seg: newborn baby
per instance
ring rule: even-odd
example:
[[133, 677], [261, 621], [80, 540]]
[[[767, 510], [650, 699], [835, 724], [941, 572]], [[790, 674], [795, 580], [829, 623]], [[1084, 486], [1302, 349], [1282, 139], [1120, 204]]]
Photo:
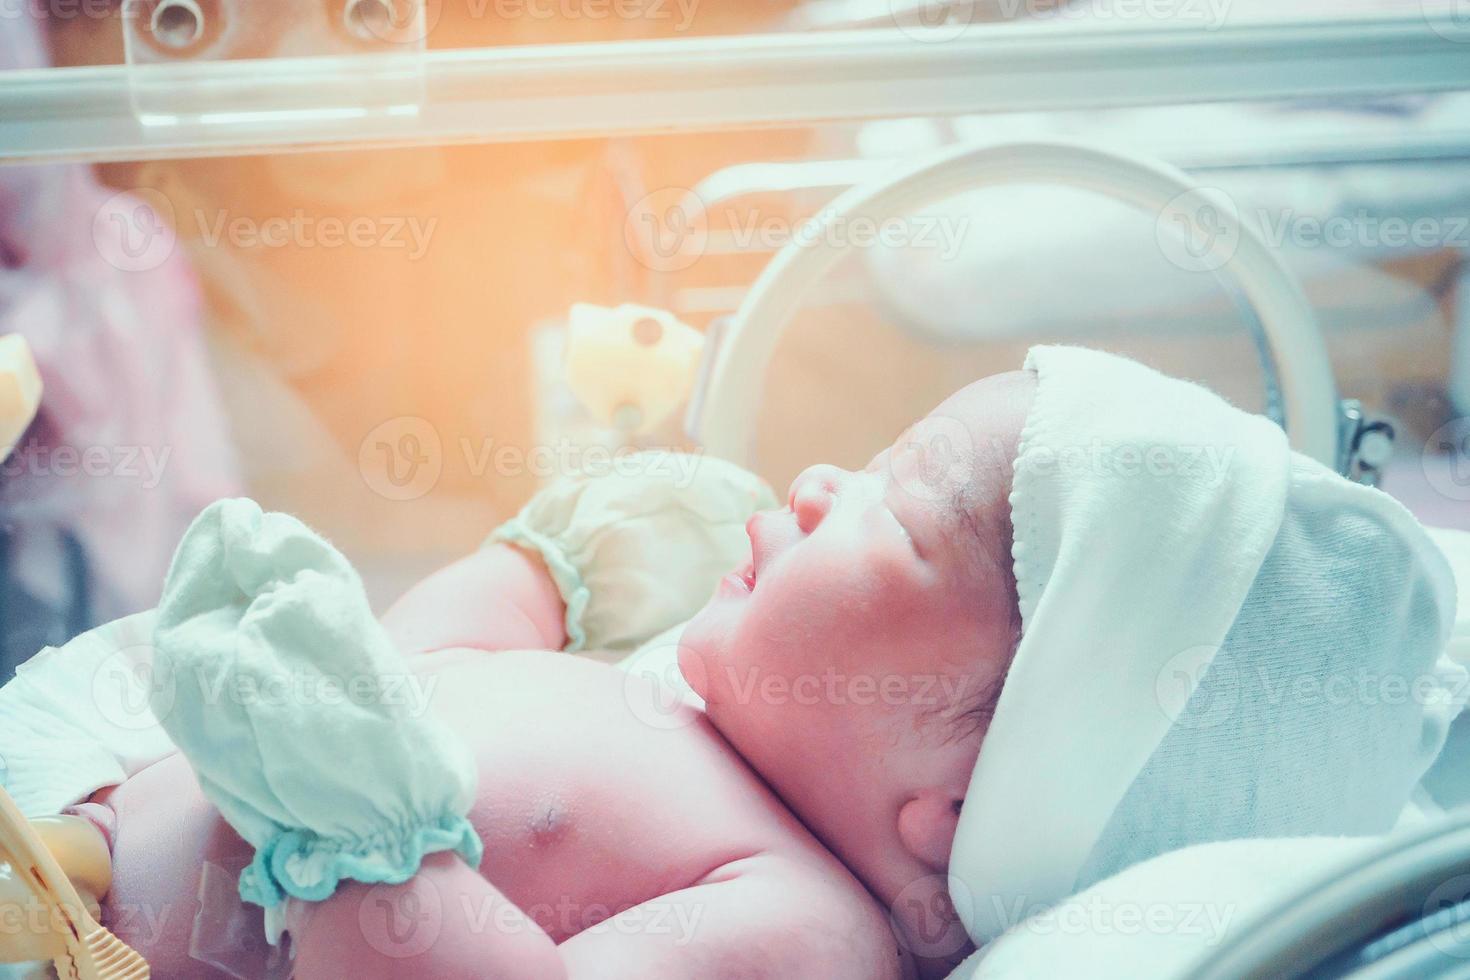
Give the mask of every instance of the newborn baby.
[[[698, 651], [718, 636], [776, 645], [749, 650], [753, 665], [770, 656], [826, 665], [858, 705], [866, 683], [876, 707], [854, 713], [839, 751], [788, 729], [789, 764], [778, 773], [805, 799], [813, 766], [828, 758], [827, 788], [852, 816], [832, 841], [888, 902], [908, 888], [896, 922], [845, 866], [823, 847], [693, 705], [673, 705], [652, 674], [544, 652], [567, 647], [568, 605], [540, 553], [519, 544], [495, 543], [425, 581], [401, 600], [382, 621], [441, 723], [469, 749], [479, 785], [467, 818], [484, 846], [476, 868], [449, 851], [428, 855], [412, 880], [394, 885], [346, 881], [321, 903], [292, 902], [288, 919], [297, 977], [806, 976], [810, 977], [945, 976], [964, 951], [965, 936], [943, 912], [946, 837], [1015, 636], [1014, 598], [1005, 564], [1004, 468], [971, 485], [965, 499], [909, 494], [927, 461], [888, 450], [861, 474], [816, 467], [794, 483], [787, 508], [758, 514], [749, 523], [752, 556], [722, 580], [682, 659], [698, 693], [720, 701]], [[174, 753], [76, 808], [110, 836], [115, 876], [102, 916], [164, 976], [207, 975], [189, 949], [199, 945], [192, 908], [203, 864], [234, 878], [250, 862], [251, 850], [203, 796], [187, 758]], [[1020, 373], [977, 383], [941, 407], [974, 420], [974, 442], [1015, 441], [1032, 381]], [[247, 502], [224, 502], [190, 531], [246, 553], [278, 534], [280, 555], [306, 547], [304, 532], [240, 528], [260, 519]], [[913, 674], [883, 688], [864, 651], [907, 650]], [[285, 580], [252, 600], [255, 607], [323, 601]], [[169, 593], [180, 594], [193, 545], [185, 539], [159, 617], [176, 620]], [[750, 488], [747, 512], [761, 499], [750, 478], [714, 461], [698, 463]], [[956, 642], [984, 657], [954, 655]], [[523, 522], [500, 537], [523, 538]], [[898, 820], [876, 819], [896, 804]], [[207, 558], [233, 568], [241, 559]]]
[[[1042, 906], [1135, 861], [1193, 841], [1304, 833], [1374, 833], [1390, 827], [1445, 737], [1457, 675], [1439, 659], [1454, 601], [1443, 561], [1397, 504], [1289, 453], [1279, 430], [1200, 389], [1095, 352], [1041, 347], [1022, 371], [982, 380], [951, 397], [859, 472], [816, 466], [794, 480], [785, 505], [748, 521], [749, 552], [687, 627], [709, 589], [705, 565], [629, 533], [670, 491], [654, 479], [629, 497], [605, 496], [598, 527], [576, 529], [600, 483], [545, 493], [487, 547], [416, 586], [382, 620], [429, 702], [428, 719], [397, 717], [408, 737], [430, 718], [467, 751], [476, 780], [456, 780], [453, 745], [383, 768], [377, 780], [415, 800], [431, 794], [439, 842], [386, 876], [379, 864], [323, 882], [311, 853], [263, 858], [248, 820], [240, 840], [201, 795], [187, 761], [173, 755], [98, 793], [82, 811], [113, 835], [115, 882], [103, 906], [114, 929], [153, 961], [160, 976], [202, 976], [193, 910], [200, 865], [217, 866], [265, 905], [284, 888], [297, 976], [943, 976], [970, 950]], [[1424, 679], [1427, 695], [1411, 702], [1281, 703], [1281, 680], [1353, 668]], [[220, 809], [235, 811], [232, 769], [263, 736], [211, 727], [203, 710], [192, 728], [177, 709], [167, 720]], [[349, 780], [279, 755], [267, 772], [276, 825], [311, 820], [288, 801]], [[656, 665], [661, 653], [677, 658], [692, 704], [661, 710]], [[342, 624], [323, 616], [320, 635], [285, 628], [261, 633], [281, 648], [322, 649]], [[642, 646], [629, 671], [541, 651]], [[215, 614], [169, 605], [160, 607], [159, 649], [181, 644], [167, 630]], [[340, 556], [294, 544], [280, 553], [330, 568]], [[732, 518], [686, 502], [685, 524], [716, 526]], [[216, 529], [204, 535], [249, 551], [251, 536]], [[315, 609], [306, 593], [259, 609]], [[13, 789], [29, 769], [11, 760]]]

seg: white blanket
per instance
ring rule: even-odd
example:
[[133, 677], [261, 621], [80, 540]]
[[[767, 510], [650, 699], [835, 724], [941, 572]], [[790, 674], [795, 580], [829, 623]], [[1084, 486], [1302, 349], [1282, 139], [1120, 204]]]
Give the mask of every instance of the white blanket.
[[1230, 841], [1190, 847], [1143, 862], [1074, 896], [1045, 913], [1028, 918], [969, 959], [951, 976], [951, 980], [1018, 980], [1042, 977], [1086, 977], [1090, 980], [1162, 980], [1182, 976], [1305, 885], [1350, 866], [1380, 843], [1381, 838], [1303, 838]]

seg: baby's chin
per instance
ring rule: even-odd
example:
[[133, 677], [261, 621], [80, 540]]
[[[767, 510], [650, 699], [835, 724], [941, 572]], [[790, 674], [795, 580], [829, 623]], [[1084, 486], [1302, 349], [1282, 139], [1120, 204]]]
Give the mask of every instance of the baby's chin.
[[687, 624], [680, 635], [679, 665], [690, 685], [703, 697], [708, 697], [701, 688], [715, 664], [727, 662], [738, 631], [750, 611], [751, 591], [741, 583], [738, 571], [726, 577], [706, 604]]
[[681, 673], [689, 687], [708, 705], [711, 693], [710, 677], [712, 672], [720, 661], [739, 619], [737, 610], [730, 608], [731, 602], [717, 594], [685, 627], [680, 636], [677, 662]]
[[[739, 629], [745, 610], [716, 596], [685, 628], [679, 641], [678, 668], [689, 687], [702, 701], [706, 717], [733, 747], [744, 755], [741, 742], [753, 720], [744, 716], [756, 706], [749, 703], [750, 692], [741, 690], [742, 662], [736, 654]], [[758, 760], [747, 757], [746, 761], [754, 766]]]
[[708, 671], [705, 657], [681, 639], [677, 659], [678, 667], [685, 682], [689, 687], [704, 703], [707, 711], [709, 698]]

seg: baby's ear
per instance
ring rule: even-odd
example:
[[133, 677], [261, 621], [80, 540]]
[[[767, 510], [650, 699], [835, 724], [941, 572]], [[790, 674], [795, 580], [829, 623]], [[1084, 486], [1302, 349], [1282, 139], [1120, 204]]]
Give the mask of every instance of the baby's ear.
[[963, 800], [946, 793], [935, 791], [925, 791], [911, 799], [901, 807], [898, 816], [898, 829], [900, 838], [907, 852], [927, 868], [936, 873], [943, 873], [947, 870], [959, 819], [959, 813]]

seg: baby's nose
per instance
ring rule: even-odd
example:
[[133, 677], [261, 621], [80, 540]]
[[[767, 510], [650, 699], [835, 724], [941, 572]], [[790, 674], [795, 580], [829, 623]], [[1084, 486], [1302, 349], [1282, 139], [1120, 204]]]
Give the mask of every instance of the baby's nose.
[[820, 524], [832, 507], [835, 495], [846, 472], [827, 463], [809, 467], [793, 482], [788, 503], [796, 518], [797, 524], [803, 533], [810, 534]]

